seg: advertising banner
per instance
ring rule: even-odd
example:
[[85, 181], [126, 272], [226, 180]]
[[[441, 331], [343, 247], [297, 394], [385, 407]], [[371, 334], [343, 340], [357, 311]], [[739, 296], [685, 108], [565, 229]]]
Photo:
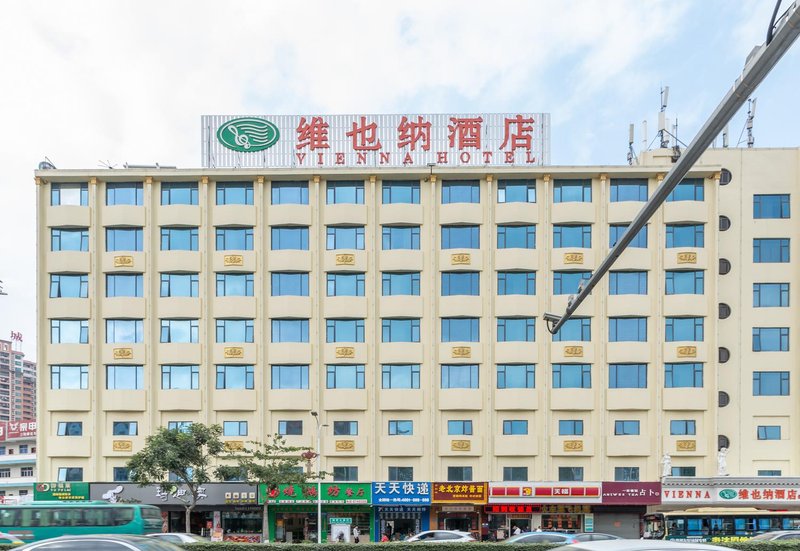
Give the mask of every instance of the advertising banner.
[[[112, 503], [138, 503], [154, 505], [182, 505], [184, 500], [190, 499], [188, 489], [180, 484], [175, 484], [167, 491], [162, 490], [159, 485], [140, 486], [132, 483], [92, 483], [89, 494], [92, 500], [100, 500]], [[257, 505], [257, 486], [242, 483], [209, 483], [198, 488], [198, 505]]]
[[513, 483], [502, 482], [490, 484], [490, 490], [489, 503], [574, 503], [586, 504], [601, 503], [601, 483], [568, 482], [548, 483]]
[[655, 505], [661, 503], [661, 482], [602, 482], [602, 504], [635, 505]]
[[37, 482], [34, 486], [34, 501], [88, 501], [90, 496], [89, 487], [89, 483], [81, 482]]
[[[258, 502], [262, 505], [267, 498], [270, 504], [312, 504], [318, 502], [317, 485], [313, 483], [307, 484], [283, 484], [269, 491], [266, 485], [260, 485]], [[321, 485], [322, 491], [322, 502], [326, 504], [369, 504], [371, 495], [371, 483], [324, 483]]]
[[409, 504], [413, 505], [430, 504], [430, 483], [426, 482], [374, 482], [372, 485], [372, 505], [387, 504]]
[[24, 438], [36, 438], [37, 432], [37, 420], [24, 420], [22, 421], [18, 421], [0, 422], [0, 442], [11, 439]]
[[446, 503], [485, 504], [487, 501], [487, 483], [483, 482], [433, 482], [432, 503]]

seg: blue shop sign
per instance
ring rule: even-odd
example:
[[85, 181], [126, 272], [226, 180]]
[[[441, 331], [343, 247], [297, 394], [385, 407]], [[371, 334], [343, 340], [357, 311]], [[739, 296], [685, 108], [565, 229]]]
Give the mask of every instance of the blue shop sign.
[[426, 505], [430, 504], [430, 490], [431, 486], [429, 482], [372, 482], [372, 505], [388, 504], [409, 505]]

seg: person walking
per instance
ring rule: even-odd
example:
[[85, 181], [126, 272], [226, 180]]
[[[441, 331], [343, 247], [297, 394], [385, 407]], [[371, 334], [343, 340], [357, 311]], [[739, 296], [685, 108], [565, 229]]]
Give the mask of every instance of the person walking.
[[354, 542], [356, 544], [360, 542], [360, 531], [358, 527], [359, 526], [354, 526], [352, 534], [353, 534]]
[[513, 529], [513, 535], [518, 535], [522, 533], [522, 531], [519, 525], [516, 525]]

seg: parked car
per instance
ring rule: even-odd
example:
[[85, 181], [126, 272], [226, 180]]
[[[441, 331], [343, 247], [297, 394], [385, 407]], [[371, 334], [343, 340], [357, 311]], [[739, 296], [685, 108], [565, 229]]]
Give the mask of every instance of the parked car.
[[24, 545], [15, 549], [23, 550], [48, 551], [182, 551], [181, 547], [166, 541], [160, 541], [144, 536], [122, 535], [86, 535], [82, 536], [64, 536], [56, 538], [52, 538]]
[[561, 532], [539, 531], [527, 532], [513, 536], [507, 539], [503, 540], [503, 544], [517, 544], [540, 543], [550, 543], [567, 545], [579, 542], [575, 534]]
[[161, 541], [165, 541], [176, 544], [191, 543], [208, 543], [209, 539], [190, 533], [183, 533], [175, 532], [173, 533], [158, 533], [148, 534], [148, 537], [157, 539]]
[[572, 534], [576, 540], [580, 542], [594, 541], [615, 540], [623, 539], [618, 536], [610, 534], [600, 533], [593, 533], [595, 532], [587, 533], [586, 532], [582, 533]]
[[473, 542], [477, 540], [469, 533], [460, 531], [448, 530], [431, 530], [421, 532], [405, 540], [406, 543], [412, 543], [416, 542], [427, 543], [454, 543]]
[[617, 539], [613, 540], [580, 542], [555, 548], [550, 551], [730, 551], [730, 548], [713, 545], [698, 543], [686, 543], [663, 540], [625, 539]]
[[750, 539], [749, 541], [769, 541], [778, 540], [782, 541], [787, 540], [796, 540], [800, 539], [800, 530], [785, 530], [781, 531], [773, 531], [760, 534]]
[[24, 544], [24, 541], [13, 535], [8, 533], [0, 532], [0, 544], [5, 545], [19, 546]]

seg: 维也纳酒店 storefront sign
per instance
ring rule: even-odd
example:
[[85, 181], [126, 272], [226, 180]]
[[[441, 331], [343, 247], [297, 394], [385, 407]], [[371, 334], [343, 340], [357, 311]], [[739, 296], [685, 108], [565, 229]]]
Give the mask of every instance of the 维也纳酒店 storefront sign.
[[383, 504], [394, 505], [400, 505], [404, 504], [413, 505], [429, 505], [431, 501], [430, 483], [426, 482], [372, 482], [372, 505], [379, 505]]
[[[259, 486], [259, 503], [263, 504], [267, 499], [269, 504], [307, 504], [319, 502], [316, 484], [310, 483], [308, 484], [282, 484], [275, 488], [269, 489], [263, 484]], [[371, 483], [346, 483], [321, 483], [321, 502], [328, 504], [369, 504], [371, 495]]]
[[87, 501], [90, 497], [89, 483], [83, 482], [37, 482], [34, 486], [34, 501]]
[[706, 484], [682, 485], [664, 482], [662, 492], [662, 504], [689, 504], [740, 505], [766, 506], [778, 504], [784, 505], [789, 504], [800, 505], [800, 480], [794, 478], [791, 482], [769, 481], [754, 483], [719, 480], [710, 481]]
[[662, 490], [660, 482], [602, 482], [602, 503], [614, 505], [656, 505], [661, 503], [661, 494]]
[[435, 482], [431, 484], [433, 488], [431, 502], [434, 503], [453, 503], [476, 504], [482, 504], [486, 503], [487, 497], [487, 483], [483, 482]]
[[546, 113], [510, 113], [506, 114], [396, 114], [374, 115], [262, 115], [239, 117], [216, 115], [202, 116], [202, 167], [207, 168], [237, 167], [302, 168], [390, 167], [411, 168], [481, 166], [541, 166], [549, 163], [550, 143], [550, 116]]
[[601, 503], [602, 498], [601, 483], [569, 483], [565, 482], [559, 483], [490, 483], [488, 503], [524, 503], [528, 502], [539, 503]]

